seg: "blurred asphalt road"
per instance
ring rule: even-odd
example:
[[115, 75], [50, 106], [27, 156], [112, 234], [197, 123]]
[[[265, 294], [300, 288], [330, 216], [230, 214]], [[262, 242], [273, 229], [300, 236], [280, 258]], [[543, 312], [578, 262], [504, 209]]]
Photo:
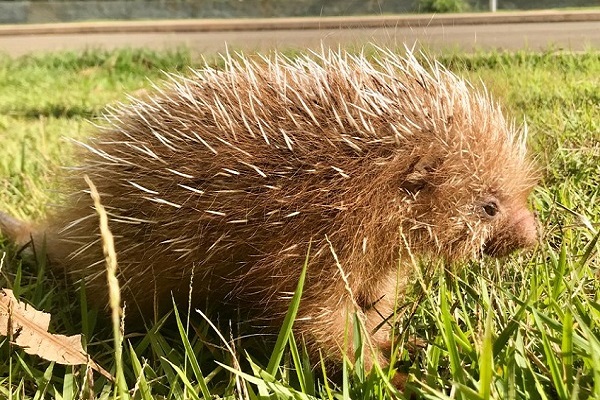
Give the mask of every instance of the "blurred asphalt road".
[[[205, 22], [198, 22], [196, 28], [190, 27], [191, 22], [157, 22], [154, 26], [152, 21], [138, 23], [72, 24], [8, 26], [0, 26], [0, 53], [16, 56], [28, 53], [91, 48], [147, 47], [154, 49], [165, 49], [187, 46], [196, 54], [221, 52], [227, 49], [251, 51], [258, 50], [319, 48], [322, 43], [326, 46], [360, 46], [370, 42], [383, 46], [411, 45], [416, 41], [431, 49], [459, 49], [469, 51], [481, 49], [522, 49], [537, 50], [546, 49], [579, 51], [591, 48], [600, 50], [600, 13], [592, 13], [590, 18], [582, 18], [577, 22], [564, 18], [554, 18], [554, 22], [545, 22], [543, 17], [533, 22], [513, 22], [511, 18], [499, 19], [496, 14], [485, 14], [476, 21], [463, 23], [459, 20], [432, 19], [428, 21], [397, 17], [392, 22], [378, 23], [375, 18], [345, 25], [339, 21], [330, 24], [331, 19], [316, 20], [316, 25], [298, 26], [298, 19], [281, 20], [295, 23], [286, 24], [269, 22], [265, 25], [244, 26], [244, 21], [238, 25], [214, 27]], [[485, 15], [494, 17], [493, 23], [486, 23]], [[552, 13], [553, 18], [562, 14]]]

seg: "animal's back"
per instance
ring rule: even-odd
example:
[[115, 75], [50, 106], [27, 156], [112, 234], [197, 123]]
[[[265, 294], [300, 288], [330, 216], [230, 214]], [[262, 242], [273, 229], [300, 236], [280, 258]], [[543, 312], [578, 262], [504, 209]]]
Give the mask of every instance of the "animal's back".
[[259, 308], [294, 290], [310, 241], [314, 250], [310, 283], [327, 289], [337, 270], [329, 245], [345, 260], [357, 256], [364, 265], [354, 272], [356, 282], [373, 279], [378, 268], [389, 268], [393, 258], [377, 255], [376, 243], [397, 248], [397, 238], [388, 231], [381, 238], [371, 237], [368, 251], [363, 251], [363, 240], [374, 227], [383, 226], [398, 206], [382, 200], [397, 196], [397, 188], [390, 184], [390, 172], [400, 177], [404, 170], [390, 171], [390, 161], [397, 158], [395, 134], [386, 119], [393, 117], [380, 107], [390, 108], [389, 97], [395, 94], [381, 85], [392, 83], [386, 74], [360, 70], [362, 60], [331, 54], [317, 61], [305, 59], [294, 62], [285, 59], [232, 62], [226, 71], [204, 70], [189, 78], [174, 77], [172, 83], [147, 100], [112, 110], [99, 134], [84, 145], [78, 160], [81, 166], [69, 172], [67, 191], [73, 194], [68, 211], [60, 210], [50, 222], [50, 229], [58, 230], [47, 237], [54, 260], [90, 283], [90, 289], [105, 292], [104, 268], [97, 219], [82, 175], [87, 174], [96, 185], [110, 217], [110, 227], [115, 237], [125, 297], [147, 311], [153, 302], [151, 292], [169, 308], [171, 291], [186, 299], [192, 271], [196, 277], [196, 297], [226, 298], [236, 304], [258, 304]]

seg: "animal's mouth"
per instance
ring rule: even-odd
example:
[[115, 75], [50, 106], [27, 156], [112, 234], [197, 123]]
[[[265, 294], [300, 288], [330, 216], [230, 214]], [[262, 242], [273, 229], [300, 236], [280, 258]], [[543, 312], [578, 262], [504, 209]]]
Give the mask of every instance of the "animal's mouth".
[[493, 257], [500, 258], [505, 257], [517, 251], [534, 247], [537, 242], [537, 230], [528, 228], [524, 229], [513, 229], [512, 234], [508, 233], [490, 238], [487, 242], [484, 243], [482, 250], [484, 254]]
[[482, 251], [483, 254], [491, 257], [500, 258], [505, 257], [518, 250], [520, 248], [517, 246], [507, 246], [496, 240], [491, 240], [483, 244]]

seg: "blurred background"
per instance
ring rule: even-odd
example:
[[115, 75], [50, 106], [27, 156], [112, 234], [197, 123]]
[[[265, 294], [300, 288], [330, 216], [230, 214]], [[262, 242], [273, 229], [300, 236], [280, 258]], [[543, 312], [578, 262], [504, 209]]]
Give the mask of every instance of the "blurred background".
[[99, 0], [54, 1], [42, 0], [19, 1], [2, 0], [0, 4], [0, 23], [36, 23], [99, 20], [173, 19], [202, 18], [256, 18], [374, 15], [406, 13], [484, 12], [495, 9], [499, 11], [512, 10], [534, 10], [558, 8], [600, 7], [600, 0], [293, 0], [170, 0], [166, 1], [162, 0], [111, 0], [107, 1]]

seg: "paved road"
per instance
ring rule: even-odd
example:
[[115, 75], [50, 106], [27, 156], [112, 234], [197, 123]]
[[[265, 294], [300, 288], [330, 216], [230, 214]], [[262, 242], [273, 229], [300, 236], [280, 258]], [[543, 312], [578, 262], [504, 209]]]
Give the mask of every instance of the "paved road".
[[399, 45], [418, 41], [433, 49], [460, 49], [470, 51], [478, 49], [525, 49], [535, 50], [551, 48], [579, 51], [591, 48], [600, 49], [600, 22], [568, 22], [441, 26], [419, 27], [335, 29], [309, 30], [281, 30], [221, 32], [141, 33], [109, 33], [0, 36], [0, 51], [15, 56], [28, 53], [72, 49], [97, 48], [138, 47], [142, 46], [157, 49], [173, 48], [184, 45], [199, 53], [223, 52], [227, 47], [246, 51], [291, 48], [319, 48], [322, 42], [327, 46], [359, 46], [368, 42], [373, 42], [383, 45]]

